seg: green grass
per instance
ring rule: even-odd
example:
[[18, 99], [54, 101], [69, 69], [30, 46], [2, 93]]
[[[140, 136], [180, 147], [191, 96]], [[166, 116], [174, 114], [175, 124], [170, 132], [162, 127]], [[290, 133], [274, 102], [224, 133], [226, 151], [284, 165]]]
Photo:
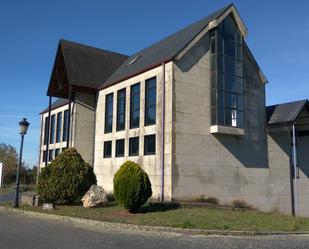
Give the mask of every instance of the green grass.
[[22, 206], [21, 209], [31, 211], [74, 217], [103, 221], [156, 226], [162, 226], [184, 228], [230, 230], [263, 231], [309, 231], [309, 218], [295, 218], [291, 216], [286, 216], [275, 213], [263, 213], [252, 210], [248, 210], [236, 211], [229, 208], [208, 208], [204, 207], [198, 208], [185, 208], [174, 206], [169, 206], [158, 204], [148, 204], [144, 206], [140, 213], [132, 214], [115, 204], [110, 204], [109, 206], [100, 208], [86, 209], [80, 206], [57, 206], [55, 210], [49, 211], [43, 211], [41, 207], [36, 207]]

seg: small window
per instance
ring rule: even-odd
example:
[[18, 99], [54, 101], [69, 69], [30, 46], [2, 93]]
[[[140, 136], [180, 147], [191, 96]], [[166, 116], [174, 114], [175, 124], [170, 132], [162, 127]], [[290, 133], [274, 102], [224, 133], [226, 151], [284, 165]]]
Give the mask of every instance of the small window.
[[49, 150], [48, 160], [50, 163], [53, 159], [54, 150]]
[[129, 141], [129, 156], [138, 156], [139, 154], [139, 137], [132, 137], [134, 138], [130, 138]]
[[118, 139], [120, 140], [116, 140], [116, 157], [123, 157], [124, 155], [124, 144], [125, 140], [123, 139]]
[[109, 133], [112, 132], [113, 124], [113, 93], [106, 95], [105, 106], [105, 133]]
[[146, 80], [145, 85], [145, 125], [152, 125], [156, 123], [156, 77], [152, 77], [154, 78], [148, 79]]
[[44, 140], [43, 138], [44, 142], [44, 146], [45, 145], [47, 144], [48, 136], [48, 119], [49, 121], [48, 117], [45, 117], [44, 128]]
[[57, 118], [56, 133], [56, 143], [59, 143], [61, 139], [61, 133], [62, 117], [62, 112], [60, 112], [57, 114]]
[[50, 142], [48, 143], [53, 144], [55, 141], [55, 115], [52, 115], [51, 118], [51, 122], [50, 126], [51, 124], [50, 133]]
[[122, 89], [117, 92], [117, 127], [117, 131], [124, 130], [125, 128], [125, 124], [126, 100], [126, 89]]
[[60, 153], [60, 148], [57, 148], [55, 151], [55, 159]]
[[140, 117], [140, 85], [139, 83], [132, 86], [131, 85], [130, 103], [130, 128], [135, 128], [139, 127]]
[[45, 164], [46, 160], [46, 150], [44, 150], [43, 153], [42, 158], [42, 162], [44, 162]]
[[156, 136], [154, 135], [149, 135], [144, 137], [144, 155], [154, 155], [156, 152]]
[[66, 110], [64, 111], [63, 126], [62, 141], [67, 141], [68, 137], [69, 129], [69, 114], [68, 110]]
[[104, 144], [104, 158], [111, 158], [112, 154], [112, 141], [105, 141]]

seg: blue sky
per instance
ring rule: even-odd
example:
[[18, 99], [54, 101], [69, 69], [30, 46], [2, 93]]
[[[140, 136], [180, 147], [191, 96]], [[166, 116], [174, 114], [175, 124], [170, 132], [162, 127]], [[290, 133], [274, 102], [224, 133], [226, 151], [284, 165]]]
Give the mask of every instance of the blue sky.
[[[35, 0], [22, 1], [10, 0], [2, 0], [0, 4], [0, 115], [0, 142], [9, 143], [19, 149], [18, 123], [22, 117], [27, 117], [30, 123], [29, 131], [25, 139], [24, 159], [30, 166], [37, 162], [38, 154], [40, 121], [38, 113], [48, 105], [48, 99], [46, 93], [58, 41], [62, 38], [130, 55], [135, 52], [194, 22], [231, 2], [220, 0], [206, 1], [208, 0], [172, 1], [161, 0], [151, 1], [134, 0], [126, 1], [75, 0], [70, 1], [58, 0], [49, 1]], [[304, 0], [292, 1], [269, 1], [264, 0], [254, 1], [233, 1], [249, 30], [247, 42], [256, 59], [269, 81], [267, 88], [267, 104], [271, 104], [309, 98], [309, 17], [307, 13], [309, 9], [309, 2]]]

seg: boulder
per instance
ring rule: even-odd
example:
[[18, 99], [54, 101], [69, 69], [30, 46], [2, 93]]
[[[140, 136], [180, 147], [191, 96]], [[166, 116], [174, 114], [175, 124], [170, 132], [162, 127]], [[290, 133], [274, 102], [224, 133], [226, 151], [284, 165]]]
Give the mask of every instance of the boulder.
[[106, 205], [108, 202], [108, 198], [107, 194], [102, 187], [96, 185], [92, 185], [88, 191], [85, 194], [82, 199], [84, 209], [85, 208], [96, 207]]

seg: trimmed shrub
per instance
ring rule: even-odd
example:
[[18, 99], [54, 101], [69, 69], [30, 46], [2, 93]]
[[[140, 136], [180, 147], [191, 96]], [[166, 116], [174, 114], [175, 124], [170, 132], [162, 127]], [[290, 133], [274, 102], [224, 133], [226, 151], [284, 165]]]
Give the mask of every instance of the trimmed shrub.
[[139, 165], [131, 161], [126, 161], [120, 168], [117, 172], [114, 177], [114, 196], [119, 204], [131, 212], [137, 212], [144, 203], [151, 197], [152, 193], [151, 183], [147, 174]]
[[44, 202], [56, 203], [72, 203], [82, 197], [92, 184], [96, 184], [96, 178], [93, 172], [93, 168], [89, 164], [84, 161], [79, 153], [73, 148], [69, 148], [64, 151], [57, 157], [46, 167], [42, 168], [41, 172], [39, 175], [37, 187], [37, 191], [40, 196]]
[[214, 197], [208, 197], [210, 198], [206, 198], [205, 201], [207, 204], [210, 204], [218, 206], [220, 202], [218, 201], [220, 200]]

